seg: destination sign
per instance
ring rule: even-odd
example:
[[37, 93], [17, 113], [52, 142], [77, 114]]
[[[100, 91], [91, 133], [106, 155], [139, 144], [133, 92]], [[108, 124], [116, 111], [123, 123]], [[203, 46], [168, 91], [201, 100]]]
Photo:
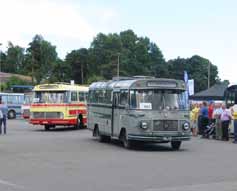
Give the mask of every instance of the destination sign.
[[152, 87], [163, 87], [172, 88], [176, 88], [177, 86], [176, 82], [162, 81], [148, 81], [147, 84], [147, 86]]
[[57, 89], [58, 87], [58, 85], [41, 85], [40, 84], [39, 89]]

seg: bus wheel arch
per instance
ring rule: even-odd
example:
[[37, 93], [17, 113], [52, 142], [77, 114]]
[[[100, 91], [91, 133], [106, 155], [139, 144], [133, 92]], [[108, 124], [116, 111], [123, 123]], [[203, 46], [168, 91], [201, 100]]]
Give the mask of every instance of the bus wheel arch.
[[15, 119], [16, 117], [16, 112], [13, 110], [9, 110], [7, 115], [8, 119]]

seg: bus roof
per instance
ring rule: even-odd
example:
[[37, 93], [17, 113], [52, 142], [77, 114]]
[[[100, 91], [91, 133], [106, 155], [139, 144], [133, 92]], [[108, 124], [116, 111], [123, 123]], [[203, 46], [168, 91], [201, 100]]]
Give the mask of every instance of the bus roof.
[[88, 87], [86, 86], [78, 85], [74, 85], [63, 83], [54, 83], [52, 84], [40, 84], [35, 86], [33, 90], [34, 91], [67, 91], [71, 90], [88, 91]]
[[137, 78], [131, 78], [131, 79], [113, 80], [105, 82], [106, 81], [100, 82], [96, 82], [92, 83], [89, 87], [90, 90], [103, 89], [145, 89], [143, 88], [152, 89], [174, 89], [185, 90], [185, 86], [184, 81], [180, 80], [169, 79], [163, 78], [141, 78], [135, 79]]
[[14, 93], [8, 92], [10, 93], [6, 92], [0, 92], [0, 95], [24, 95], [24, 93]]

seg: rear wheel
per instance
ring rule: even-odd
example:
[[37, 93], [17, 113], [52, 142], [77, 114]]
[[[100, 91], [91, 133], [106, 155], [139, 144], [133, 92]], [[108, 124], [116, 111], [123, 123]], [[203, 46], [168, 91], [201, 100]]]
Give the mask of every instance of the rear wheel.
[[171, 144], [173, 150], [179, 150], [181, 145], [181, 141], [172, 141]]
[[77, 124], [75, 126], [76, 129], [80, 129], [84, 128], [83, 117], [81, 114], [79, 116], [78, 114], [77, 120]]
[[15, 111], [11, 110], [8, 112], [8, 119], [15, 119], [16, 118], [16, 114]]
[[46, 125], [44, 126], [45, 130], [45, 131], [49, 131], [50, 129], [50, 125]]

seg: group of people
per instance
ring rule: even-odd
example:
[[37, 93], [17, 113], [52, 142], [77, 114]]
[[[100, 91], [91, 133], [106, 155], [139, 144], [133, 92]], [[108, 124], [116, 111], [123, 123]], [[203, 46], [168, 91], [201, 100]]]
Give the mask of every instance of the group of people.
[[208, 138], [211, 134], [214, 139], [228, 141], [229, 139], [229, 126], [232, 120], [234, 120], [234, 143], [237, 143], [237, 108], [231, 107], [233, 108], [227, 109], [225, 105], [225, 104], [222, 103], [206, 102], [205, 101], [200, 104], [197, 103], [192, 105], [191, 111], [190, 113], [191, 125], [193, 136], [202, 135], [200, 136]]

